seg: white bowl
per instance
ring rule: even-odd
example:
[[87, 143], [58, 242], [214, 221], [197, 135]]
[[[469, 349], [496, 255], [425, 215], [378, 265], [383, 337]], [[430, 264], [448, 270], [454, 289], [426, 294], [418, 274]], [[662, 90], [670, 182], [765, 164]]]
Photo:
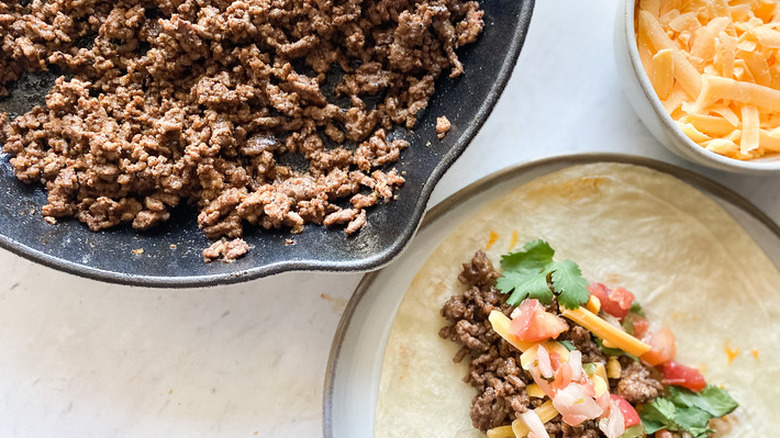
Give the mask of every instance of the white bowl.
[[780, 174], [780, 156], [745, 161], [730, 158], [707, 150], [689, 139], [677, 126], [663, 106], [661, 101], [654, 90], [641, 62], [636, 42], [635, 27], [635, 0], [621, 0], [616, 18], [615, 29], [615, 57], [619, 75], [626, 95], [632, 107], [645, 125], [657, 140], [678, 156], [708, 167], [732, 172], [758, 174]]

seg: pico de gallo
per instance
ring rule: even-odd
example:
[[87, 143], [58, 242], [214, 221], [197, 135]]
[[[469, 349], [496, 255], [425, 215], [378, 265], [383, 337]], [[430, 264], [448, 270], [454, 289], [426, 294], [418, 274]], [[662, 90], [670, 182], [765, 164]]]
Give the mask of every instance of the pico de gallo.
[[440, 311], [449, 323], [439, 335], [463, 345], [454, 359], [456, 363], [469, 358], [469, 372], [464, 380], [478, 390], [470, 414], [474, 427], [487, 433], [489, 438], [530, 438], [583, 437], [632, 438], [651, 436], [667, 438], [706, 438], [714, 433], [717, 422], [737, 408], [737, 404], [724, 389], [708, 384], [699, 369], [676, 362], [676, 337], [668, 327], [647, 318], [632, 292], [624, 288], [586, 282], [574, 261], [555, 261], [554, 250], [545, 241], [537, 240], [526, 244], [523, 250], [503, 255], [500, 273], [481, 250], [465, 265], [459, 280], [466, 285], [466, 291], [449, 299]]

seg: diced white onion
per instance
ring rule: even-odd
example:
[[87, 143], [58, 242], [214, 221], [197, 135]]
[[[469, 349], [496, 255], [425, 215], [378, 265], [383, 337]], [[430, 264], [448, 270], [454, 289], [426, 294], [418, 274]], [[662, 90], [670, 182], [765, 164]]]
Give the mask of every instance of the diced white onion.
[[607, 418], [604, 418], [599, 421], [599, 429], [609, 438], [619, 438], [625, 431], [625, 420], [617, 402], [613, 401], [610, 401], [609, 410], [609, 414]]
[[572, 372], [572, 381], [579, 382], [581, 379], [583, 374], [582, 359], [582, 352], [578, 350], [574, 350], [569, 353], [569, 357], [568, 364], [571, 368]]
[[539, 367], [541, 373], [544, 378], [553, 378], [553, 371], [552, 364], [550, 359], [549, 354], [545, 347], [540, 343], [537, 348], [537, 355]]
[[533, 410], [529, 410], [519, 416], [536, 438], [549, 438], [548, 434], [543, 423], [536, 412]]
[[580, 383], [571, 383], [565, 388], [557, 392], [553, 400], [553, 405], [561, 415], [564, 422], [572, 426], [576, 426], [587, 420], [597, 418], [603, 414], [604, 410], [583, 387]]

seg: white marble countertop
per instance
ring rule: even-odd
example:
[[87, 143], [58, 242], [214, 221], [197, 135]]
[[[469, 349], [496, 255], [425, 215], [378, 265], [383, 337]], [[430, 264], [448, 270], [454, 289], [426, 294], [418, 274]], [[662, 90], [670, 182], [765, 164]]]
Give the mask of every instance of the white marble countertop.
[[[104, 284], [56, 272], [0, 250], [0, 437], [312, 437], [321, 435], [321, 393], [328, 352], [341, 313], [361, 275], [355, 274], [292, 273], [233, 286], [177, 291], [134, 288]], [[635, 116], [621, 91], [613, 62], [612, 33], [616, 0], [539, 0], [527, 40], [513, 77], [494, 112], [471, 146], [438, 184], [431, 201], [432, 205], [463, 186], [507, 165], [560, 154], [601, 151], [629, 153], [656, 158], [696, 170], [724, 183], [750, 199], [776, 221], [780, 221], [780, 177], [751, 177], [715, 172], [683, 162], [656, 142]]]

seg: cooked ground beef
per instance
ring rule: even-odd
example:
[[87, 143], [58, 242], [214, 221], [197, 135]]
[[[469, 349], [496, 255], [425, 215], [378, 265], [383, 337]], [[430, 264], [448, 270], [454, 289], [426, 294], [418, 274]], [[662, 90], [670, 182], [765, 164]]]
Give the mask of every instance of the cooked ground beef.
[[437, 136], [440, 140], [444, 138], [451, 128], [451, 124], [449, 120], [446, 116], [442, 116], [437, 118], [436, 129]]
[[545, 428], [551, 437], [570, 438], [598, 438], [602, 436], [597, 424], [594, 420], [584, 422], [581, 426], [571, 426], [561, 421], [552, 421], [545, 424]]
[[306, 223], [343, 226], [352, 234], [367, 222], [366, 208], [390, 200], [404, 180], [391, 166], [408, 144], [394, 126], [413, 127], [434, 91], [434, 81], [447, 70], [452, 78], [464, 72], [455, 50], [476, 40], [484, 25], [478, 2], [458, 0], [345, 0], [331, 3], [311, 0], [69, 0], [29, 1], [13, 0], [0, 3], [0, 97], [26, 72], [57, 69], [66, 73], [57, 79], [42, 105], [14, 119], [0, 113], [0, 138], [20, 181], [46, 185], [48, 202], [41, 211], [46, 218], [74, 216], [95, 231], [126, 223], [142, 231], [169, 219], [171, 209], [184, 200], [199, 210], [198, 223], [208, 237], [240, 238], [245, 223], [300, 232]]
[[249, 252], [250, 246], [242, 239], [238, 238], [228, 241], [224, 238], [221, 239], [216, 241], [209, 247], [203, 250], [204, 261], [208, 263], [214, 260], [221, 258], [223, 262], [229, 263]]
[[[448, 321], [448, 325], [442, 328], [439, 335], [463, 346], [452, 360], [459, 362], [465, 359], [469, 360], [469, 370], [464, 380], [476, 389], [477, 393], [473, 400], [470, 415], [474, 427], [482, 431], [509, 424], [522, 413], [543, 403], [542, 399], [529, 397], [525, 389], [527, 384], [533, 383], [532, 377], [520, 367], [520, 352], [503, 339], [493, 330], [487, 316], [494, 310], [499, 310], [509, 317], [513, 308], [506, 303], [508, 296], [499, 292], [494, 286], [499, 275], [484, 252], [478, 251], [469, 263], [463, 264], [463, 269], [458, 278], [465, 286], [465, 291], [450, 298], [441, 309], [441, 313]], [[613, 391], [633, 402], [640, 399], [645, 403], [661, 395], [663, 387], [651, 372], [655, 370], [623, 356], [620, 360], [624, 370], [621, 378], [609, 381]], [[583, 362], [600, 362], [606, 364], [608, 358], [598, 346], [587, 329], [567, 321], [569, 329], [560, 335], [558, 340], [570, 340], [583, 354]], [[596, 421], [588, 421], [577, 427], [573, 427], [565, 423], [559, 417], [545, 424], [547, 430], [552, 438], [601, 437]], [[549, 312], [559, 313], [557, 302], [546, 307]]]
[[634, 405], [647, 403], [663, 395], [664, 388], [660, 381], [661, 377], [659, 372], [653, 368], [625, 357], [620, 360], [622, 366], [621, 377], [619, 380], [611, 382], [611, 386], [614, 388], [613, 392], [621, 396]]

